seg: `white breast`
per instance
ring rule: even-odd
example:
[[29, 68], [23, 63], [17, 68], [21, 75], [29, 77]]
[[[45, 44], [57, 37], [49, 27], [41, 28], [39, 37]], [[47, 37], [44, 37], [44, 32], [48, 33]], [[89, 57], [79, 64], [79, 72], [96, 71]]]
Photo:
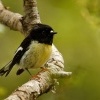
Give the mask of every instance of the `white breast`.
[[43, 66], [43, 64], [45, 64], [49, 58], [51, 54], [52, 49], [51, 45], [43, 44], [42, 42], [42, 44], [37, 42], [38, 41], [32, 42], [29, 48], [31, 48], [27, 51], [26, 52], [22, 58], [21, 57], [20, 64], [19, 62], [20, 67], [25, 68], [35, 68]]

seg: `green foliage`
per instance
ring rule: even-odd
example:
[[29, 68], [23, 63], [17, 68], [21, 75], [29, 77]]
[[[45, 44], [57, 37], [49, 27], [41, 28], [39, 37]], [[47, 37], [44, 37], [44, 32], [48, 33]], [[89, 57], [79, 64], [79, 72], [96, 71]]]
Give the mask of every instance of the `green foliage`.
[[[73, 73], [72, 77], [70, 78], [60, 79], [60, 85], [56, 87], [57, 89], [56, 94], [48, 93], [38, 98], [38, 100], [49, 100], [99, 100], [100, 98], [100, 46], [100, 36], [99, 29], [95, 27], [95, 22], [91, 26], [91, 22], [99, 21], [99, 15], [100, 12], [97, 12], [97, 10], [94, 10], [91, 4], [95, 4], [93, 2], [97, 1], [99, 0], [95, 0], [91, 2], [91, 0], [64, 0], [60, 1], [56, 0], [38, 0], [38, 4], [39, 10], [41, 16], [42, 22], [50, 25], [58, 32], [57, 36], [55, 38], [54, 43], [62, 54], [63, 54], [65, 62], [65, 70], [68, 71], [72, 71]], [[13, 56], [13, 54], [16, 49], [20, 43], [22, 41], [23, 37], [20, 33], [13, 31], [6, 27], [4, 33], [0, 34], [0, 67], [1, 67], [9, 61]], [[8, 77], [0, 77], [0, 100], [1, 100], [11, 93], [16, 88], [28, 80], [30, 76], [29, 76], [27, 72], [24, 73], [20, 76], [16, 76], [15, 73], [17, 68], [15, 65], [15, 67]], [[13, 3], [13, 0], [7, 0], [3, 3], [10, 7], [10, 9], [16, 12], [21, 12], [22, 14], [22, 2], [19, 0], [15, 0]], [[93, 18], [94, 19], [93, 21], [91, 17], [97, 15], [98, 15], [98, 16]], [[35, 71], [37, 70], [32, 70], [33, 73], [37, 72]], [[87, 13], [88, 9], [90, 13]], [[96, 6], [94, 8], [98, 9], [96, 7]], [[98, 19], [97, 21], [96, 19], [97, 17]]]

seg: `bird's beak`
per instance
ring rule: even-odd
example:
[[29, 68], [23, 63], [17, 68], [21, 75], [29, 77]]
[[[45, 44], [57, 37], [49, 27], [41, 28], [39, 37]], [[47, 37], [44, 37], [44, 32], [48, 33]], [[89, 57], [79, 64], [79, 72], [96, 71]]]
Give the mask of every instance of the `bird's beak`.
[[49, 33], [56, 34], [58, 33], [53, 31], [53, 30]]
[[57, 32], [53, 32], [53, 34], [57, 34]]

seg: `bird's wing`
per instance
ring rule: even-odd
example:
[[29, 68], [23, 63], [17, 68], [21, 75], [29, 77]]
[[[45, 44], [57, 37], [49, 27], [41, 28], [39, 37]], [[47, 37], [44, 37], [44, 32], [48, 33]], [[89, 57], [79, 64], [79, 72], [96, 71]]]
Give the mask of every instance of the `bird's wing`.
[[31, 42], [31, 38], [30, 37], [26, 37], [16, 51], [14, 56], [11, 62], [5, 66], [1, 69], [0, 70], [0, 76], [3, 76], [5, 73], [7, 77], [8, 73], [9, 74], [14, 65], [20, 62], [20, 60], [25, 52], [28, 50], [28, 47]]
[[13, 59], [12, 62], [13, 63], [15, 64], [20, 62], [20, 60], [24, 54], [29, 48], [28, 48], [31, 42], [31, 38], [30, 37], [26, 37], [20, 45], [16, 51]]

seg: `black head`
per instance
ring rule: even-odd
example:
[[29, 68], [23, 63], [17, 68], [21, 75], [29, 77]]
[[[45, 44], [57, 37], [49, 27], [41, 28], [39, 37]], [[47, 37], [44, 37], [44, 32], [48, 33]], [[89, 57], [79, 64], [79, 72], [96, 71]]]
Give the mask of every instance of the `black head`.
[[37, 23], [39, 24], [34, 24], [34, 26], [31, 32], [30, 33], [31, 38], [34, 40], [38, 41], [39, 43], [50, 44], [51, 45], [53, 41], [53, 37], [55, 33], [56, 34], [56, 32], [54, 32], [54, 30], [48, 25]]

